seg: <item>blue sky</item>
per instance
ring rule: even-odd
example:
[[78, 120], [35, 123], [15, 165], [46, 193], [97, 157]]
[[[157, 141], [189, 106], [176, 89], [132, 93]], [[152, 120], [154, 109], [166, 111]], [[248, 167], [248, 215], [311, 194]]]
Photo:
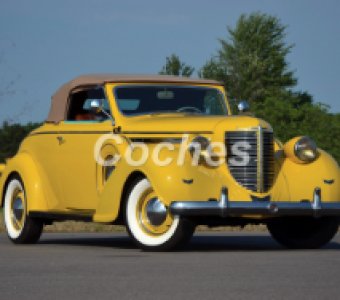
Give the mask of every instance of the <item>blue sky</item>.
[[298, 83], [296, 90], [307, 91], [314, 96], [315, 102], [323, 102], [331, 106], [331, 112], [340, 112], [340, 104], [338, 90], [340, 83], [340, 28], [339, 24], [340, 8], [340, 0], [317, 0], [240, 0], [236, 1], [218, 0], [172, 1], [136, 0], [115, 1], [111, 0], [64, 0], [52, 1], [42, 0], [18, 1], [0, 0], [0, 90], [17, 78], [13, 87], [15, 94], [6, 96], [0, 103], [0, 121], [10, 117], [18, 122], [43, 121], [47, 116], [50, 106], [51, 95], [64, 83], [79, 75], [91, 73], [138, 73], [157, 74], [165, 62], [165, 57], [175, 53], [185, 62], [198, 70], [220, 46], [217, 38], [227, 38], [226, 25], [234, 26], [240, 14], [255, 11], [276, 15], [284, 25], [288, 25], [286, 43], [295, 45], [288, 57], [291, 69], [295, 70]]

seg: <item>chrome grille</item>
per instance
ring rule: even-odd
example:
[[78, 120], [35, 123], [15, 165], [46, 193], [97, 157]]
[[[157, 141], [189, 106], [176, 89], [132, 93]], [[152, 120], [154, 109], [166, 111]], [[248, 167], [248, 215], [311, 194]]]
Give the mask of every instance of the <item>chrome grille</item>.
[[[237, 182], [248, 190], [261, 193], [266, 192], [270, 189], [273, 183], [274, 173], [274, 150], [273, 133], [264, 131], [260, 128], [256, 131], [227, 131], [225, 134], [225, 141], [227, 153], [227, 165], [230, 173]], [[247, 142], [251, 146], [249, 149], [239, 146], [238, 149], [241, 153], [232, 152], [232, 146], [238, 142]], [[250, 161], [244, 165], [235, 165], [233, 162], [239, 163], [246, 162], [245, 158], [248, 154]]]

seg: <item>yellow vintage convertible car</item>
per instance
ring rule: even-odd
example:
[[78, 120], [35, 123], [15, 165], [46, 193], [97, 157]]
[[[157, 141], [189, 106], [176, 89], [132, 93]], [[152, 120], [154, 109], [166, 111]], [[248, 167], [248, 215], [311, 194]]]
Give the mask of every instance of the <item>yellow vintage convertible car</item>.
[[0, 165], [0, 193], [7, 232], [11, 241], [18, 244], [37, 242], [45, 225], [62, 220], [80, 220], [125, 225], [132, 240], [144, 250], [163, 251], [182, 245], [190, 239], [197, 225], [220, 226], [244, 226], [248, 224], [266, 224], [274, 239], [288, 248], [318, 248], [329, 242], [338, 230], [340, 210], [340, 178], [339, 167], [332, 157], [317, 147], [312, 139], [303, 136], [292, 139], [284, 145], [274, 138], [272, 128], [268, 123], [249, 114], [246, 102], [239, 103], [240, 115], [232, 115], [222, 84], [218, 81], [167, 76], [96, 74], [78, 77], [62, 86], [53, 96], [50, 113], [43, 126], [34, 131], [23, 141], [17, 154], [4, 165]]

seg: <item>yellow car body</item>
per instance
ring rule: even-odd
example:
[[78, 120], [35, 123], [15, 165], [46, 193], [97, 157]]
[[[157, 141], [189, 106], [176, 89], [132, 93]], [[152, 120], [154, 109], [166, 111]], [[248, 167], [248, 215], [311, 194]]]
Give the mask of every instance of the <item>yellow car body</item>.
[[[287, 211], [296, 216], [306, 206], [294, 208], [294, 204], [313, 204], [316, 189], [321, 190], [322, 205], [330, 204], [327, 210], [326, 215], [338, 215], [340, 199], [339, 190], [340, 176], [339, 167], [333, 158], [321, 149], [317, 149], [317, 158], [309, 163], [302, 163], [294, 156], [293, 143], [284, 146], [273, 138], [273, 181], [267, 189], [250, 190], [235, 180], [226, 162], [214, 167], [204, 164], [192, 165], [192, 156], [185, 150], [183, 165], [177, 165], [181, 144], [177, 142], [185, 133], [188, 143], [199, 136], [205, 138], [212, 142], [225, 142], [227, 132], [258, 132], [259, 125], [266, 132], [272, 132], [271, 126], [263, 120], [247, 115], [232, 115], [223, 86], [215, 82], [195, 80], [179, 81], [160, 76], [146, 79], [132, 80], [124, 77], [120, 80], [103, 80], [103, 86], [115, 125], [108, 119], [101, 122], [70, 122], [63, 120], [48, 122], [34, 131], [23, 141], [17, 154], [4, 165], [0, 165], [0, 194], [3, 205], [7, 185], [12, 174], [18, 174], [22, 180], [27, 201], [27, 215], [53, 221], [58, 220], [86, 220], [103, 223], [124, 223], [122, 215], [124, 199], [133, 180], [139, 176], [147, 177], [159, 200], [167, 207], [177, 202], [185, 203], [190, 202], [218, 203], [221, 199], [221, 191], [227, 187], [229, 208], [233, 208], [233, 203], [258, 203], [262, 205], [258, 210], [242, 209], [231, 209], [228, 218], [259, 220], [282, 216], [285, 210], [285, 206], [280, 214], [280, 203], [293, 204]], [[225, 101], [226, 115], [208, 116], [195, 114], [185, 115], [168, 113], [125, 116], [119, 109], [114, 91], [116, 87], [129, 86], [160, 86], [165, 84], [169, 87], [193, 87], [208, 88], [218, 91]], [[169, 140], [174, 140], [172, 151], [165, 148], [161, 150], [159, 160], [163, 161], [171, 157], [175, 161], [165, 166], [157, 166], [150, 155], [141, 166], [132, 166], [123, 158], [128, 148], [132, 149], [132, 157], [138, 160], [142, 155], [135, 143], [144, 141], [151, 154], [157, 144]], [[116, 154], [122, 155], [123, 159], [116, 163], [111, 175], [107, 177], [108, 167], [99, 165], [95, 160], [94, 149], [99, 139], [105, 137], [99, 151], [102, 158], [111, 157]], [[122, 142], [118, 144], [112, 135], [121, 136]], [[266, 163], [265, 156], [262, 161], [256, 164]], [[226, 159], [222, 154], [217, 159]], [[270, 204], [278, 205], [269, 209]], [[264, 208], [269, 211], [263, 213]]]

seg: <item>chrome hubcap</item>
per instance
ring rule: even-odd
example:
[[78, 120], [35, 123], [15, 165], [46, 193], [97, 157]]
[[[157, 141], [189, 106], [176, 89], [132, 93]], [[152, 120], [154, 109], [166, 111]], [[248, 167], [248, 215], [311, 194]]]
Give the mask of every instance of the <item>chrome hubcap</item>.
[[146, 207], [146, 212], [147, 218], [150, 224], [154, 226], [158, 226], [162, 224], [163, 224], [166, 219], [167, 215], [167, 210], [164, 204], [157, 198], [152, 198], [148, 203]]
[[145, 233], [153, 237], [162, 235], [168, 231], [170, 227], [173, 223], [173, 216], [169, 212], [167, 208], [158, 198], [155, 192], [151, 186], [143, 191], [138, 200], [136, 208], [136, 217], [141, 228]]
[[24, 214], [24, 205], [22, 199], [19, 197], [18, 197], [14, 199], [12, 206], [11, 214], [12, 220], [13, 225], [15, 226], [17, 230], [20, 230], [22, 225], [21, 224]]

